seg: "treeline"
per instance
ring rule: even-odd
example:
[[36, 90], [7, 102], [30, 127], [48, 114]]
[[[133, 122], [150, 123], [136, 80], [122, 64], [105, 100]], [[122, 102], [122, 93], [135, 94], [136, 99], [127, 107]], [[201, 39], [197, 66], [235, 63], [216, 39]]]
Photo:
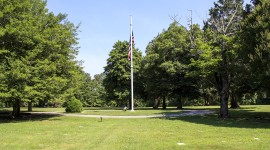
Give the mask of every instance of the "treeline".
[[[170, 24], [168, 28], [160, 33], [147, 45], [145, 58], [134, 46], [134, 85], [136, 99], [135, 104], [139, 106], [142, 105], [152, 106], [157, 109], [161, 104], [164, 110], [168, 104], [176, 106], [180, 110], [184, 104], [207, 105], [216, 104], [220, 105], [220, 118], [228, 118], [228, 107], [235, 108], [239, 107], [239, 102], [244, 103], [255, 104], [257, 99], [264, 103], [269, 103], [270, 85], [270, 34], [269, 30], [270, 26], [270, 2], [266, 0], [264, 1], [253, 0], [251, 4], [244, 6], [242, 0], [218, 0], [209, 11], [209, 18], [204, 22], [204, 26], [201, 29], [197, 24], [192, 24], [187, 27], [182, 26], [176, 21]], [[109, 100], [117, 106], [129, 105], [130, 95], [130, 63], [126, 57], [129, 44], [127, 41], [117, 41], [111, 52], [105, 68], [105, 73], [104, 86]]]
[[[192, 23], [187, 27], [182, 26], [175, 20], [148, 44], [145, 57], [134, 45], [133, 51], [135, 106], [152, 106], [157, 109], [160, 105], [164, 110], [169, 105], [180, 109], [185, 105], [221, 105], [220, 117], [228, 118], [228, 105], [236, 109], [241, 104], [255, 104], [257, 99], [262, 103], [269, 103], [270, 75], [270, 35], [269, 31], [270, 25], [270, 2], [266, 0], [253, 0], [251, 4], [243, 6], [243, 0], [218, 0], [209, 11], [209, 18], [204, 23], [203, 27]], [[69, 102], [80, 103], [86, 107], [97, 106], [130, 106], [130, 62], [127, 58], [129, 46], [129, 41], [117, 41], [110, 53], [103, 73], [92, 77], [83, 71], [80, 61], [75, 60], [78, 51], [77, 26], [67, 20], [65, 14], [53, 14], [46, 9], [46, 2], [39, 0], [25, 0], [21, 2], [11, 0], [0, 3], [0, 89], [0, 106], [7, 107], [13, 107], [13, 116], [19, 116], [21, 106], [27, 106], [31, 112], [32, 106], [47, 107], [55, 107], [68, 106]]]

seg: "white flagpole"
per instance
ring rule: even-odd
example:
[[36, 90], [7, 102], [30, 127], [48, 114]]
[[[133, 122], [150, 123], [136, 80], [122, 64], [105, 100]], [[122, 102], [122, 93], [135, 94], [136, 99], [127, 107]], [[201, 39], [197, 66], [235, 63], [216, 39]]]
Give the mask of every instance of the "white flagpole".
[[132, 31], [133, 33], [132, 22], [132, 16], [130, 16], [130, 34], [131, 38], [130, 36], [131, 42], [131, 58], [130, 56], [131, 62], [131, 111], [134, 111], [134, 104], [133, 93], [134, 95], [133, 90], [133, 41], [132, 37], [133, 39]]

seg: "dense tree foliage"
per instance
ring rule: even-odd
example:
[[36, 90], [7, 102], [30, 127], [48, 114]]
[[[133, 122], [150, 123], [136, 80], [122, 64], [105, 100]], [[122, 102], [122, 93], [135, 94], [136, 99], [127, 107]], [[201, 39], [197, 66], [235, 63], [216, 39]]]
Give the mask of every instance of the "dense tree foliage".
[[190, 97], [187, 95], [196, 94], [197, 89], [195, 85], [195, 80], [186, 76], [189, 71], [188, 65], [192, 56], [190, 52], [190, 41], [189, 34], [186, 28], [179, 25], [176, 21], [171, 24], [167, 30], [165, 30], [160, 34], [152, 41], [148, 45], [146, 51], [146, 55], [143, 62], [143, 70], [144, 74], [146, 91], [151, 99], [155, 100], [154, 108], [157, 108], [159, 104], [159, 100], [163, 98], [163, 109], [166, 109], [166, 100], [168, 97], [178, 99], [178, 108], [182, 108], [182, 100], [180, 99]]
[[270, 34], [269, 30], [270, 26], [270, 1], [264, 1], [266, 2], [256, 3], [256, 7], [252, 13], [248, 15], [248, 16], [244, 21], [242, 25], [242, 29], [239, 35], [239, 41], [240, 45], [239, 52], [239, 60], [244, 66], [241, 71], [249, 75], [246, 77], [246, 81], [249, 86], [250, 91], [245, 91], [251, 93], [258, 92], [260, 98], [265, 98], [269, 97], [270, 91], [270, 85], [269, 87], [270, 79], [270, 60], [269, 62], [270, 56]]
[[[130, 76], [130, 62], [127, 57], [128, 55], [129, 43], [126, 41], [123, 42], [119, 41], [114, 44], [114, 45], [112, 50], [109, 55], [109, 57], [107, 60], [107, 66], [105, 66], [105, 70], [104, 72], [105, 74], [104, 85], [108, 100], [110, 101], [112, 106], [121, 106], [119, 107], [125, 106], [129, 104], [130, 106], [130, 91], [131, 87]], [[139, 70], [142, 57], [142, 53], [137, 50], [139, 49], [134, 48], [133, 51], [134, 74], [134, 81], [135, 85], [139, 85], [135, 83], [137, 83], [139, 78]], [[134, 91], [136, 92], [136, 87], [134, 87]]]
[[[254, 97], [260, 97], [267, 98], [269, 86], [266, 82], [269, 78], [268, 74], [269, 70], [268, 57], [268, 24], [269, 19], [267, 13], [268, 3], [263, 1], [253, 1], [253, 5], [249, 4], [244, 10], [242, 0], [218, 0], [209, 11], [210, 18], [205, 23], [204, 27], [201, 29], [196, 25], [190, 25], [188, 29], [174, 22], [170, 25], [167, 30], [164, 30], [147, 45], [145, 56], [140, 67], [139, 76], [141, 82], [140, 86], [141, 90], [140, 95], [148, 104], [152, 104], [157, 109], [162, 100], [164, 110], [168, 103], [176, 105], [175, 101], [178, 101], [178, 108], [181, 108], [181, 99], [191, 100], [195, 98], [204, 99], [204, 104], [220, 104], [220, 118], [227, 118], [229, 114], [228, 111], [229, 100], [230, 100], [231, 108], [235, 108], [239, 107], [238, 102], [245, 103], [254, 103]], [[112, 73], [118, 78], [129, 76], [122, 72], [113, 71], [105, 81], [107, 83], [113, 79]], [[121, 87], [125, 87], [129, 81], [124, 84], [120, 82], [113, 84]], [[107, 69], [111, 65], [117, 66], [115, 62], [108, 61]], [[116, 87], [111, 87], [106, 90], [116, 90]], [[122, 54], [116, 57], [125, 58]], [[116, 68], [123, 68], [124, 65], [121, 65]], [[129, 90], [129, 86], [127, 86], [124, 90]], [[119, 99], [119, 96], [112, 99]], [[243, 102], [243, 98], [248, 100]], [[248, 102], [251, 98], [253, 102]]]
[[207, 21], [204, 28], [204, 32], [206, 40], [198, 43], [199, 51], [202, 53], [197, 60], [194, 60], [194, 63], [201, 68], [202, 73], [207, 73], [213, 75], [215, 79], [216, 83], [216, 88], [218, 92], [220, 101], [220, 118], [228, 118], [228, 102], [231, 88], [230, 85], [234, 75], [234, 71], [231, 69], [234, 64], [234, 46], [233, 39], [236, 33], [240, 28], [240, 23], [242, 19], [242, 4], [243, 4], [242, 0], [218, 0], [217, 3], [214, 3], [214, 7], [210, 9], [210, 17]]
[[13, 0], [9, 1], [2, 1], [0, 5], [1, 10], [0, 17], [0, 37], [1, 41], [0, 48], [0, 57], [1, 64], [0, 69], [1, 73], [0, 80], [0, 95], [1, 99], [13, 105], [13, 116], [19, 116], [21, 103], [23, 102], [27, 102], [31, 105], [32, 102], [43, 101], [52, 103], [56, 105], [63, 100], [64, 96], [67, 95], [76, 88], [78, 82], [76, 82], [78, 73], [81, 68], [79, 67], [74, 59], [78, 49], [74, 46], [77, 44], [76, 32], [77, 28], [71, 23], [66, 20], [66, 15], [60, 14], [56, 16], [45, 8], [46, 4], [44, 1], [38, 0], [30, 0], [20, 1]]
[[94, 79], [91, 79], [91, 78], [90, 74], [86, 73], [85, 72], [84, 77], [82, 83], [78, 91], [78, 92], [75, 93], [75, 97], [79, 99], [83, 104], [83, 106], [89, 107], [91, 106], [98, 107], [106, 105], [105, 101], [106, 95], [105, 90], [103, 86], [103, 81], [105, 77], [105, 73], [94, 75]]

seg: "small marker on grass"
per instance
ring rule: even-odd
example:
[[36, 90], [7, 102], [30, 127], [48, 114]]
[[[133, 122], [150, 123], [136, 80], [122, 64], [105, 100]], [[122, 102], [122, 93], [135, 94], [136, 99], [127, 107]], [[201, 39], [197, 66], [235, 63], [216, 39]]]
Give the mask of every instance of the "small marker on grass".
[[185, 145], [185, 143], [184, 143], [179, 142], [179, 143], [176, 144], [180, 145]]

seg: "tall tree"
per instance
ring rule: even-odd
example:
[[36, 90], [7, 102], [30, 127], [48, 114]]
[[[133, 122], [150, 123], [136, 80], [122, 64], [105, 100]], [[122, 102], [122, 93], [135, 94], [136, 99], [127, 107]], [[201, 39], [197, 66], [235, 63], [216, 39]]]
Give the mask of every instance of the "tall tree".
[[30, 102], [47, 98], [53, 101], [60, 99], [61, 95], [69, 88], [72, 82], [71, 78], [78, 67], [77, 63], [74, 59], [78, 49], [75, 46], [77, 42], [76, 33], [77, 28], [71, 23], [66, 20], [66, 15], [60, 14], [56, 16], [48, 11], [45, 7], [47, 3], [41, 0], [26, 0], [22, 2], [12, 0], [1, 2], [0, 7], [2, 11], [0, 18], [1, 22], [0, 27], [0, 40], [1, 38], [0, 51], [1, 71], [3, 74], [0, 80], [2, 86], [0, 88], [0, 98], [13, 103], [13, 116], [19, 116], [21, 102]]
[[[105, 66], [105, 78], [103, 82], [104, 83], [105, 91], [107, 92], [108, 100], [113, 103], [116, 103], [113, 105], [119, 106], [123, 106], [129, 104], [130, 106], [130, 91], [131, 87], [130, 74], [130, 62], [128, 59], [128, 55], [129, 43], [126, 41], [117, 41], [114, 45], [112, 50], [111, 51], [107, 60], [107, 66]], [[137, 51], [139, 50], [135, 48], [133, 50], [134, 73], [134, 84], [135, 88], [134, 89], [136, 93], [136, 85], [138, 77], [138, 73], [140, 66], [142, 56], [141, 52]]]
[[184, 27], [180, 25], [175, 21], [171, 24], [167, 30], [165, 30], [160, 34], [151, 42], [149, 43], [146, 51], [146, 55], [144, 61], [144, 77], [147, 79], [146, 84], [146, 89], [150, 95], [151, 94], [154, 99], [163, 99], [163, 109], [167, 108], [166, 107], [166, 97], [176, 97], [178, 100], [178, 109], [182, 108], [181, 98], [188, 97], [188, 93], [196, 93], [196, 89], [195, 82], [192, 78], [187, 76], [189, 69], [188, 65], [192, 56], [190, 51], [191, 45], [188, 30]]
[[239, 34], [238, 39], [240, 46], [238, 53], [239, 59], [245, 66], [242, 71], [249, 75], [246, 82], [252, 86], [253, 91], [266, 93], [265, 96], [266, 97], [270, 95], [270, 85], [269, 87], [270, 77], [269, 71], [270, 69], [270, 65], [269, 61], [270, 57], [270, 34], [269, 30], [270, 26], [270, 1], [258, 1], [261, 2], [257, 4], [253, 12], [243, 21], [242, 28], [241, 32]]
[[219, 69], [220, 70], [215, 73], [215, 77], [217, 82], [218, 90], [220, 97], [221, 104], [220, 105], [220, 117], [223, 118], [227, 118], [228, 116], [228, 103], [230, 87], [230, 69], [229, 71], [230, 60], [229, 55], [232, 51], [233, 50], [232, 41], [231, 41], [233, 37], [240, 28], [240, 22], [242, 18], [242, 9], [243, 1], [241, 0], [219, 0], [218, 3], [214, 3], [214, 8], [210, 9], [210, 16], [211, 16], [208, 22], [209, 24], [210, 30], [211, 30], [216, 33], [216, 34], [218, 38], [216, 42], [216, 43], [220, 50], [221, 60], [219, 65]]
[[214, 3], [214, 7], [210, 9], [210, 17], [207, 21], [204, 27], [204, 35], [205, 40], [201, 41], [198, 41], [198, 49], [197, 49], [200, 54], [197, 60], [193, 61], [193, 63], [200, 68], [202, 73], [214, 75], [216, 83], [216, 87], [219, 94], [220, 102], [220, 118], [228, 118], [228, 104], [230, 89], [231, 76], [233, 75], [233, 71], [231, 71], [231, 66], [233, 61], [234, 47], [233, 39], [236, 32], [240, 30], [240, 23], [242, 19], [242, 10], [243, 0], [218, 0], [217, 3]]

